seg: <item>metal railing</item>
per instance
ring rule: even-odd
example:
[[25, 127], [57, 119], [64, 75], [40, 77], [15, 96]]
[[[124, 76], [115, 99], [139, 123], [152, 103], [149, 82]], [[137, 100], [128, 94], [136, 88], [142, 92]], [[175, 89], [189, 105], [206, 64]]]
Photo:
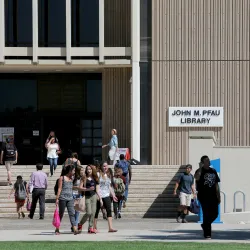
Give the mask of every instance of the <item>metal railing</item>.
[[224, 213], [226, 213], [226, 194], [222, 191], [219, 192], [222, 194], [223, 194], [224, 200]]
[[236, 195], [240, 193], [242, 194], [243, 198], [243, 212], [245, 212], [245, 208], [246, 204], [245, 205], [246, 200], [245, 197], [245, 193], [242, 191], [236, 191], [234, 194], [234, 210], [232, 211], [236, 212]]

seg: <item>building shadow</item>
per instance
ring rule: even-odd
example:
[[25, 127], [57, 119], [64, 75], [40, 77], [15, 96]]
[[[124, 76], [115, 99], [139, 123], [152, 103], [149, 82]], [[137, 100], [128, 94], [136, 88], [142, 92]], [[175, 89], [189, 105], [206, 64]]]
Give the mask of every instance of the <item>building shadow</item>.
[[[176, 217], [177, 208], [179, 204], [179, 200], [178, 196], [174, 197], [173, 194], [175, 184], [178, 177], [181, 173], [185, 172], [186, 166], [187, 165], [182, 165], [178, 168], [176, 168], [176, 172], [169, 182], [161, 194], [158, 195], [145, 213], [143, 217], [144, 218], [172, 218]], [[157, 185], [157, 180], [156, 183]]]
[[[132, 237], [132, 239], [137, 240], [154, 240], [158, 241], [162, 240], [185, 241], [202, 240], [204, 239], [202, 230], [159, 230], [159, 235], [136, 235]], [[226, 231], [218, 230], [213, 230], [212, 234], [212, 238], [213, 240], [230, 241], [250, 241], [250, 229], [239, 230], [233, 229], [235, 230], [224, 230]], [[166, 233], [166, 235], [163, 234]]]

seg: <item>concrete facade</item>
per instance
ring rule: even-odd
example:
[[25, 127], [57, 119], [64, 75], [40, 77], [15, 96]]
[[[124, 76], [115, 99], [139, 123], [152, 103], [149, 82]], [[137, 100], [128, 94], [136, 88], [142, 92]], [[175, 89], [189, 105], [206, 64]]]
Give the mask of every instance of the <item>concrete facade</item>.
[[[184, 164], [191, 161], [190, 154], [189, 133], [193, 131], [213, 131], [216, 139], [216, 145], [224, 147], [250, 147], [249, 108], [250, 91], [249, 86], [250, 34], [249, 20], [250, 16], [249, 9], [249, 1], [245, 0], [210, 1], [188, 0], [161, 0], [152, 2], [152, 112], [152, 164]], [[224, 128], [168, 128], [168, 107], [193, 107], [224, 107]], [[198, 153], [196, 163], [200, 157]]]

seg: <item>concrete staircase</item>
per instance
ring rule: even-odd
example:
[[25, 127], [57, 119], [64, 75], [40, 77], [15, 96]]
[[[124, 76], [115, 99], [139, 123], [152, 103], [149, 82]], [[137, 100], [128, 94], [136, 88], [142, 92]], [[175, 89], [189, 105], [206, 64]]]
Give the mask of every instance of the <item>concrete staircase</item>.
[[[184, 171], [178, 166], [148, 166], [143, 165], [139, 166], [132, 166], [133, 170], [132, 181], [129, 187], [129, 196], [127, 206], [123, 211], [123, 217], [155, 218], [170, 218], [176, 216], [176, 210], [179, 200], [172, 195], [174, 186], [178, 173]], [[0, 181], [1, 185], [0, 190], [0, 217], [17, 217], [14, 200], [14, 196], [9, 199], [7, 198], [12, 187], [2, 185], [6, 182], [7, 176], [6, 170], [3, 165], [0, 170]], [[46, 193], [46, 215], [52, 217], [55, 207], [55, 203], [54, 186], [57, 179], [60, 175], [61, 166], [58, 166], [58, 169], [53, 177], [48, 177], [49, 182], [48, 189]], [[34, 166], [27, 166], [23, 165], [21, 166], [15, 165], [12, 169], [13, 181], [13, 185], [17, 176], [21, 174], [24, 180], [28, 181], [32, 172], [36, 170]], [[49, 173], [49, 166], [44, 166], [43, 172]], [[35, 215], [38, 217], [37, 211]], [[37, 203], [37, 210], [39, 207]]]

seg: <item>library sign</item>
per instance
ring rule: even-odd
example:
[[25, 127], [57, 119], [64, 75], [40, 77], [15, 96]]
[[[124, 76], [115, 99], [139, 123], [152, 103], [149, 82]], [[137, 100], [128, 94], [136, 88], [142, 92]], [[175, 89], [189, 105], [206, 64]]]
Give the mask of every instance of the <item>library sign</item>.
[[224, 118], [223, 107], [169, 107], [168, 116], [168, 121], [169, 127], [223, 127], [224, 123]]

